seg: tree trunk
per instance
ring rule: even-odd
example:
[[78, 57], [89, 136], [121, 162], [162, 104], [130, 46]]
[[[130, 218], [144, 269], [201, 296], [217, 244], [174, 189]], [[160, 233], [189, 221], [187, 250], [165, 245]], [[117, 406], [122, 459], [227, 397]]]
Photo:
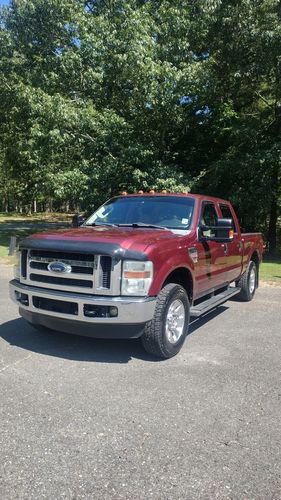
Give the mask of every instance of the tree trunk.
[[268, 235], [269, 251], [270, 255], [274, 255], [276, 253], [277, 249], [277, 227], [278, 213], [277, 200], [275, 195], [273, 195], [271, 203], [270, 214], [269, 224]]

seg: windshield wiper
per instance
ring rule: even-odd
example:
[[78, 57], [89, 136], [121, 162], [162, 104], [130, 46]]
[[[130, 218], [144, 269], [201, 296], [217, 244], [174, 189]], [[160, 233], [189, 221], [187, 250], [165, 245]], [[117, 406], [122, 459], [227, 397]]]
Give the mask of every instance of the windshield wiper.
[[148, 224], [140, 222], [136, 222], [134, 223], [120, 223], [119, 222], [118, 227], [127, 227], [146, 228], [153, 228], [158, 229], [165, 230], [169, 231], [169, 229], [163, 226], [152, 224]]
[[114, 227], [118, 227], [118, 225], [111, 223], [96, 223], [94, 222], [90, 224], [84, 224], [84, 226], [93, 226], [97, 227], [102, 226]]

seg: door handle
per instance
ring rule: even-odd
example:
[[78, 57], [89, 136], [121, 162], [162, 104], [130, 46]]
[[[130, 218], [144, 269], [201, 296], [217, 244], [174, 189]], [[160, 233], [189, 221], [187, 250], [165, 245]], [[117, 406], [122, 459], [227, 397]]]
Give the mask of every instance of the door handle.
[[228, 245], [225, 243], [221, 245], [224, 250], [224, 255], [227, 255], [228, 253]]

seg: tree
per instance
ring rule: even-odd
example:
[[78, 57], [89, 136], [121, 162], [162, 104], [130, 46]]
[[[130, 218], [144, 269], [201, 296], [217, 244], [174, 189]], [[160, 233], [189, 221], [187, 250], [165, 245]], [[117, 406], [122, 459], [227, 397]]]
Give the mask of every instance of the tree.
[[215, 194], [232, 198], [247, 230], [259, 227], [266, 230], [271, 251], [276, 251], [277, 229], [277, 220], [280, 209], [280, 129], [281, 89], [280, 85], [281, 55], [280, 3], [274, 0], [258, 1], [238, 0], [221, 2], [216, 10], [213, 22], [209, 27], [208, 38], [209, 82], [208, 86], [209, 112], [202, 119], [202, 127], [207, 129], [212, 143], [210, 147], [208, 164], [204, 165], [205, 175], [201, 177], [199, 185], [205, 189], [211, 189]]
[[56, 0], [13, 0], [9, 9], [2, 11], [0, 39], [0, 103], [1, 171], [5, 179], [5, 192], [9, 191], [10, 204], [31, 204], [33, 200], [53, 199], [55, 208], [64, 203], [80, 204], [82, 208], [99, 203], [122, 190], [157, 189], [184, 190], [191, 189], [231, 199], [238, 209], [244, 228], [266, 229], [272, 252], [276, 248], [278, 217], [280, 210], [280, 133], [281, 108], [280, 85], [280, 3], [276, 0]]

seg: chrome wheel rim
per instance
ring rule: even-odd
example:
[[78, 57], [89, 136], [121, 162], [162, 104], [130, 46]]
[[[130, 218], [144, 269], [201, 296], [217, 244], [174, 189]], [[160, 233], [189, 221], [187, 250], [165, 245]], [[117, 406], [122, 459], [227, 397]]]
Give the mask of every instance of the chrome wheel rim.
[[171, 344], [176, 344], [184, 333], [185, 317], [185, 310], [183, 302], [179, 299], [175, 299], [170, 305], [167, 312], [165, 330], [166, 336], [168, 340]]
[[249, 291], [251, 295], [254, 291], [255, 290], [256, 278], [255, 268], [252, 268], [250, 273], [249, 280]]

